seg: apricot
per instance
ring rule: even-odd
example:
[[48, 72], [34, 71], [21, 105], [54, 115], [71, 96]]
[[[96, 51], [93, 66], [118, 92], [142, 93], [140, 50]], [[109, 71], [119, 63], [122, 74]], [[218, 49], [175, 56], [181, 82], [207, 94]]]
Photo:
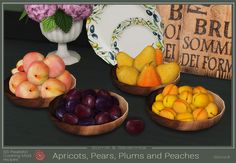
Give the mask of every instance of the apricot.
[[207, 94], [210, 102], [214, 102], [214, 97], [209, 91]]
[[191, 110], [194, 111], [197, 107], [191, 103], [190, 105], [189, 105]]
[[194, 110], [192, 114], [193, 114], [194, 120], [203, 120], [208, 119], [208, 113], [205, 108], [198, 108]]
[[40, 61], [36, 61], [32, 63], [29, 67], [27, 73], [27, 77], [30, 82], [36, 85], [40, 85], [44, 83], [48, 78], [49, 74], [49, 69], [48, 67], [44, 62]]
[[56, 79], [51, 78], [49, 79], [43, 83], [41, 90], [41, 96], [44, 98], [49, 98], [58, 96], [64, 93], [65, 93], [66, 89], [65, 85], [60, 81]]
[[45, 59], [44, 62], [49, 68], [49, 77], [52, 78], [58, 77], [60, 75], [65, 71], [65, 64], [63, 60], [58, 55], [54, 54], [52, 54], [48, 55]]
[[155, 101], [163, 101], [164, 98], [162, 94], [158, 94], [155, 98]]
[[187, 92], [192, 93], [193, 92], [192, 87], [188, 86], [180, 86], [178, 89], [179, 94], [180, 94], [185, 91], [189, 91]]
[[170, 84], [168, 85], [164, 88], [162, 92], [163, 96], [170, 95], [177, 95], [178, 93], [178, 87], [177, 86], [173, 84]]
[[41, 61], [45, 58], [44, 57], [41, 53], [37, 52], [30, 52], [26, 54], [23, 58], [23, 67], [25, 72], [27, 72], [29, 67], [33, 62], [37, 61]]
[[207, 91], [204, 87], [200, 86], [197, 86], [193, 88], [193, 94], [202, 93], [207, 93]]
[[206, 107], [207, 106], [209, 102], [209, 98], [207, 94], [203, 93], [198, 93], [193, 96], [192, 104], [196, 106], [197, 107]]
[[186, 101], [181, 99], [177, 99], [174, 103], [173, 105], [173, 109], [177, 114], [182, 113], [189, 112], [188, 105]]
[[162, 102], [158, 101], [157, 101], [153, 103], [152, 107], [152, 111], [157, 114], [159, 114], [161, 110], [165, 108]]
[[12, 93], [15, 94], [16, 89], [18, 85], [22, 83], [22, 82], [27, 80], [27, 76], [25, 72], [18, 72], [13, 75], [11, 77], [9, 81], [9, 88]]
[[58, 80], [62, 82], [65, 86], [66, 87], [66, 91], [69, 91], [71, 89], [72, 83], [73, 82], [72, 79], [71, 74], [66, 70], [65, 69], [64, 73], [57, 77]]
[[191, 113], [185, 112], [187, 113], [181, 113], [176, 115], [176, 120], [183, 121], [193, 121], [194, 119], [193, 120], [193, 115]]
[[168, 108], [172, 108], [173, 104], [178, 98], [176, 95], [166, 95], [163, 100], [163, 105]]
[[168, 119], [174, 120], [176, 115], [175, 111], [173, 109], [169, 108], [164, 108], [166, 109], [162, 109], [159, 114], [161, 116]]
[[212, 102], [208, 104], [206, 108], [205, 108], [208, 114], [208, 118], [211, 118], [217, 115], [218, 113], [218, 108], [216, 104]]
[[19, 85], [17, 86], [15, 94], [18, 97], [29, 99], [31, 99], [38, 98], [40, 95], [40, 91], [39, 91], [37, 86], [33, 84], [28, 81], [24, 81]]
[[189, 105], [190, 104], [192, 103], [192, 93], [191, 93], [188, 91], [184, 91], [180, 93], [179, 98], [186, 101]]

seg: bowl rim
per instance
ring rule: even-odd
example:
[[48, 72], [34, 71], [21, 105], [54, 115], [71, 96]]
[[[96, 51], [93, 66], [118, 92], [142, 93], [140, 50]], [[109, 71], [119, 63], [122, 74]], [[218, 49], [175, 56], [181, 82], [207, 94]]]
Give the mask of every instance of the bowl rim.
[[[49, 101], [57, 97], [59, 96], [48, 98], [44, 98], [40, 97], [36, 98], [32, 98], [30, 99], [18, 97], [10, 91], [9, 87], [8, 83], [9, 85], [9, 81], [11, 77], [10, 75], [9, 77], [4, 80], [4, 92], [9, 94], [9, 95], [18, 99], [19, 100], [31, 101], [32, 99], [32, 101], [35, 100], [47, 100]], [[71, 74], [71, 76], [73, 80], [73, 86], [70, 88], [72, 89], [76, 87], [76, 77], [75, 79], [74, 75]]]
[[143, 87], [135, 85], [130, 85], [119, 81], [116, 74], [116, 70], [118, 66], [116, 65], [117, 66], [113, 66], [112, 69], [112, 80], [120, 84], [121, 85], [126, 86], [131, 88], [146, 89], [151, 89], [156, 90], [164, 87], [168, 85], [169, 84], [177, 83], [180, 79], [181, 75], [181, 72], [178, 73], [178, 75], [175, 80], [172, 81], [166, 84], [162, 84], [158, 86], [150, 87]]
[[[55, 108], [52, 107], [52, 106], [60, 97], [61, 99], [64, 94], [57, 97], [50, 102], [49, 109], [49, 114], [51, 118], [53, 121], [53, 123], [58, 123], [66, 125], [71, 127], [78, 128], [87, 128], [91, 127], [91, 128], [95, 127], [99, 127], [103, 126], [110, 125], [119, 121], [122, 119], [125, 119], [127, 117], [129, 110], [129, 105], [127, 101], [126, 101], [124, 97], [114, 92], [110, 91], [108, 92], [111, 93], [112, 96], [115, 95], [119, 97], [124, 103], [125, 101], [126, 108], [125, 106], [125, 110], [122, 115], [123, 116], [121, 116], [115, 120], [111, 121], [110, 122], [98, 125], [83, 125], [73, 124], [75, 125], [69, 124], [67, 123], [62, 121], [55, 117], [55, 115], [53, 113], [55, 109]], [[95, 90], [99, 90], [97, 89], [92, 89]], [[55, 121], [57, 122], [54, 122]]]
[[[223, 116], [223, 115], [225, 111], [225, 103], [223, 99], [217, 94], [211, 91], [207, 90], [210, 93], [214, 95], [212, 96], [219, 98], [222, 103], [223, 107], [222, 108], [218, 114], [212, 118], [207, 119], [203, 120], [185, 121], [175, 120], [174, 118], [174, 120], [166, 118], [154, 113], [153, 111], [152, 113], [151, 106], [155, 101], [150, 105], [149, 103], [148, 106], [148, 111], [151, 116], [155, 116], [162, 119], [172, 122], [175, 122], [187, 124], [192, 124], [202, 122], [207, 122], [212, 121], [217, 118]], [[151, 99], [149, 99], [151, 95], [150, 94], [148, 98], [149, 100]], [[155, 92], [156, 91], [152, 92], [155, 93]]]

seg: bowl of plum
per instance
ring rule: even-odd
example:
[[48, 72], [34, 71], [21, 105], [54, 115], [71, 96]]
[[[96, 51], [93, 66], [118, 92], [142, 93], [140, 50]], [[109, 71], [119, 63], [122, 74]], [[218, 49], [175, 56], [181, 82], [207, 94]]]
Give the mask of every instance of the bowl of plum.
[[72, 89], [67, 93], [63, 95], [59, 96], [52, 101], [49, 106], [49, 112], [51, 119], [56, 126], [62, 130], [71, 134], [87, 136], [98, 135], [106, 133], [111, 131], [120, 126], [124, 121], [127, 117], [128, 113], [128, 104], [126, 100], [121, 96], [113, 92], [101, 89], [94, 89], [80, 90]]

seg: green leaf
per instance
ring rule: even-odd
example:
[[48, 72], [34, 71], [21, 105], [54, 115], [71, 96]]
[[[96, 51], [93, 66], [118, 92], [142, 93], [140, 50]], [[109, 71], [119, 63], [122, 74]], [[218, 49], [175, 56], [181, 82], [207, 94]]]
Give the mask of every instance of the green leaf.
[[66, 33], [68, 33], [70, 30], [72, 26], [72, 17], [66, 14], [61, 10], [57, 10], [54, 16], [56, 25], [63, 31]]
[[42, 22], [43, 30], [44, 32], [48, 32], [56, 28], [57, 26], [54, 19], [54, 16], [52, 16], [45, 18]]
[[29, 18], [28, 16], [27, 16], [24, 23], [26, 24], [28, 22]]
[[19, 21], [23, 19], [27, 14], [28, 13], [24, 10], [21, 15], [19, 19]]

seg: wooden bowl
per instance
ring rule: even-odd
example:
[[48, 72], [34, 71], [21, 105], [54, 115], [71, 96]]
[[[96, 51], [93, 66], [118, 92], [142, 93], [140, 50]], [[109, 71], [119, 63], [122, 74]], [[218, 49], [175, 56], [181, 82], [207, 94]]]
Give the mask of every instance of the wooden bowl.
[[136, 95], [147, 96], [152, 92], [159, 89], [163, 88], [167, 85], [173, 83], [171, 84], [176, 84], [180, 79], [180, 72], [177, 78], [173, 81], [167, 84], [159, 85], [161, 86], [151, 87], [143, 87], [130, 85], [123, 83], [119, 81], [116, 75], [116, 70], [117, 66], [113, 66], [115, 67], [112, 67], [111, 74], [112, 80], [114, 85], [117, 87], [121, 90], [130, 94]]
[[99, 125], [81, 126], [83, 125], [74, 125], [68, 124], [57, 119], [55, 116], [56, 107], [55, 106], [59, 100], [60, 101], [62, 97], [63, 99], [63, 95], [60, 96], [56, 98], [50, 103], [49, 110], [49, 114], [51, 119], [56, 126], [62, 130], [69, 133], [77, 135], [89, 136], [96, 135], [104, 134], [109, 132], [120, 126], [124, 121], [127, 117], [128, 113], [128, 104], [126, 100], [121, 96], [115, 93], [111, 92], [110, 93], [111, 95], [116, 97], [119, 101], [122, 114], [122, 116], [115, 120], [108, 123], [103, 124]]
[[212, 127], [214, 125], [221, 119], [224, 113], [225, 109], [225, 104], [223, 100], [216, 94], [210, 91], [207, 92], [211, 93], [214, 96], [215, 102], [218, 107], [219, 111], [218, 115], [217, 115], [214, 117], [206, 120], [192, 121], [187, 122], [175, 120], [171, 120], [160, 116], [152, 112], [152, 105], [155, 101], [155, 99], [156, 95], [162, 92], [162, 90], [159, 90], [154, 92], [147, 98], [148, 106], [148, 112], [153, 120], [159, 124], [166, 127], [177, 130], [182, 131], [196, 131]]
[[[33, 99], [26, 99], [18, 97], [17, 97], [10, 91], [9, 87], [9, 83], [10, 77], [8, 77], [8, 78], [4, 80], [4, 93], [8, 98], [8, 99], [16, 105], [19, 106], [30, 108], [39, 109], [44, 108], [48, 108], [49, 104], [55, 97], [51, 98], [41, 98], [41, 97]], [[76, 80], [74, 76], [72, 74], [73, 82], [73, 87], [71, 88], [75, 88], [76, 84]]]

